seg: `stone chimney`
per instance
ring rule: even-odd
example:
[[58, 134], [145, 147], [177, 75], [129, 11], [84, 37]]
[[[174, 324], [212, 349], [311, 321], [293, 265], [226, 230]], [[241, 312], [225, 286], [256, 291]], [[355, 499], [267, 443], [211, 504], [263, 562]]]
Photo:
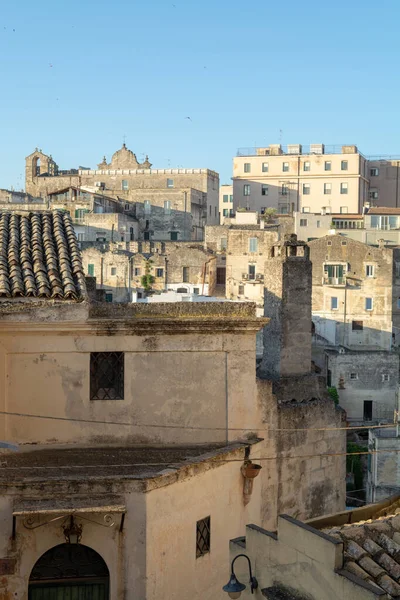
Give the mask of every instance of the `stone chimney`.
[[311, 328], [312, 264], [309, 257], [309, 248], [305, 242], [297, 241], [296, 234], [284, 235], [283, 240], [275, 243], [270, 250], [270, 254], [265, 262], [264, 285], [264, 316], [271, 318], [269, 325], [264, 328], [264, 351], [262, 360], [259, 370], [259, 377], [265, 379], [276, 380], [282, 377], [305, 375], [311, 373]]

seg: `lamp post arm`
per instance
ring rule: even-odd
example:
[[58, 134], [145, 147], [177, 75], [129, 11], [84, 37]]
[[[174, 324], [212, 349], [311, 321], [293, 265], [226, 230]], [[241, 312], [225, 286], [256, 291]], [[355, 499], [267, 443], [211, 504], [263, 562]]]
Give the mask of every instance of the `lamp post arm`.
[[251, 592], [253, 595], [253, 590], [258, 588], [258, 582], [257, 580], [252, 574], [251, 562], [248, 556], [244, 554], [239, 554], [232, 560], [231, 567], [231, 572], [234, 576], [234, 564], [237, 559], [241, 557], [243, 557], [247, 559], [249, 570], [249, 574], [250, 578], [249, 582], [251, 586]]

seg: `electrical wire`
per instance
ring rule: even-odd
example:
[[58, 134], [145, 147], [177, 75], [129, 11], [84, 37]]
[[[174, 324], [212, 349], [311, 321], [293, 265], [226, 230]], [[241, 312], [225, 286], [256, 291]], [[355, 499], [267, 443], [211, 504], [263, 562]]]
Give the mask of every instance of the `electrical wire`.
[[[13, 471], [24, 470], [35, 470], [80, 469], [109, 468], [116, 469], [121, 468], [144, 467], [156, 467], [161, 466], [168, 467], [175, 467], [173, 466], [184, 467], [190, 465], [190, 457], [185, 457], [180, 461], [129, 463], [109, 464], [85, 465], [60, 465], [48, 466], [44, 465], [14, 466], [7, 467], [2, 465], [0, 459], [0, 472], [6, 470]], [[351, 452], [331, 453], [288, 456], [251, 457], [251, 461], [258, 461], [297, 460], [302, 460], [321, 457], [337, 457], [363, 455], [368, 455], [392, 453], [400, 453], [400, 449], [395, 449], [369, 450], [358, 452]], [[223, 464], [235, 462], [243, 463], [245, 459], [241, 458], [228, 459], [216, 457], [212, 459], [213, 464], [219, 463]], [[80, 448], [89, 452], [90, 448]], [[114, 448], [110, 445], [110, 452]], [[199, 454], [196, 459], [201, 458]]]
[[336, 427], [312, 428], [266, 428], [255, 426], [251, 428], [237, 427], [208, 427], [184, 425], [169, 425], [159, 424], [135, 423], [119, 421], [108, 421], [46, 415], [41, 415], [8, 411], [0, 411], [0, 415], [40, 419], [54, 420], [71, 422], [99, 424], [104, 425], [112, 425], [136, 427], [189, 430], [212, 431], [220, 431], [224, 432], [229, 431], [254, 432], [295, 432], [314, 431], [318, 432], [325, 431], [346, 431], [393, 428], [396, 427], [397, 423], [384, 424], [378, 425], [371, 425]]

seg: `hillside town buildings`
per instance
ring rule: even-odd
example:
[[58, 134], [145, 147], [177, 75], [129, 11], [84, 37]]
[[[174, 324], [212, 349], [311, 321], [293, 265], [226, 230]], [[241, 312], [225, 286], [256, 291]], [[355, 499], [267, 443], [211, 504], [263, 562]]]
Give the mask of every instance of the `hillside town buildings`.
[[[89, 590], [93, 597], [156, 600], [189, 597], [193, 600], [223, 598], [219, 583], [228, 559], [228, 537], [243, 535], [245, 522], [257, 522], [272, 529], [283, 510], [299, 518], [309, 518], [343, 509], [345, 480], [343, 414], [327, 394], [323, 378], [311, 372], [311, 287], [307, 284], [312, 269], [306, 246], [292, 237], [274, 244], [266, 273], [282, 277], [276, 304], [269, 303], [265, 318], [256, 317], [254, 304], [237, 302], [152, 304], [104, 302], [106, 289], [96, 290], [94, 278], [86, 278], [71, 216], [56, 210], [27, 214], [0, 212], [0, 385], [2, 438], [20, 443], [22, 452], [3, 456], [0, 539], [2, 574], [0, 592], [6, 597], [47, 595], [49, 588], [77, 593]], [[264, 357], [265, 368], [256, 378], [255, 333], [270, 321], [285, 329], [285, 334], [274, 339], [278, 345], [272, 358]], [[296, 331], [289, 308], [296, 301], [304, 308], [292, 317], [301, 328]], [[300, 469], [288, 466], [303, 455]], [[305, 432], [298, 436], [299, 423]], [[324, 458], [309, 459], [322, 453]]]
[[257, 595], [272, 600], [349, 600], [394, 600], [400, 596], [399, 574], [400, 566], [398, 546], [400, 531], [399, 514], [400, 496], [393, 496], [383, 501], [356, 509], [341, 512], [306, 521], [294, 518], [286, 514], [280, 514], [276, 530], [267, 530], [254, 524], [247, 525], [245, 536], [230, 540], [231, 559], [246, 553], [250, 563], [242, 559], [235, 561], [234, 569], [237, 579], [246, 586], [241, 597], [249, 599], [253, 597], [250, 591], [248, 563], [252, 566], [252, 574], [257, 580]]

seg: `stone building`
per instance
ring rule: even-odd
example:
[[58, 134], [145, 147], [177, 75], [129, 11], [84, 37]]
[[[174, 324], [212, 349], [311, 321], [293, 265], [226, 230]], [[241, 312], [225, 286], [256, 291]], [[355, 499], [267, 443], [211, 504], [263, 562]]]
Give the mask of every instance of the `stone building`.
[[[276, 600], [394, 600], [400, 597], [399, 575], [400, 565], [398, 544], [400, 533], [399, 510], [400, 500], [398, 496], [381, 502], [307, 521], [295, 519], [283, 513], [279, 516], [276, 530], [270, 531], [252, 524], [247, 525], [245, 537], [230, 540], [231, 560], [244, 552], [248, 557], [258, 584], [256, 596]], [[234, 566], [237, 579], [247, 585], [242, 597], [249, 600], [254, 597], [250, 592], [248, 563], [244, 560], [236, 560]], [[221, 586], [226, 580], [221, 579]]]
[[[94, 279], [86, 279], [70, 216], [59, 212], [24, 215], [0, 213], [0, 437], [20, 443], [22, 453], [3, 456], [0, 503], [0, 561], [1, 567], [0, 594], [22, 600], [66, 588], [71, 595], [87, 592], [92, 599], [160, 600], [184, 598], [208, 600], [225, 597], [220, 589], [221, 572], [228, 559], [228, 535], [243, 536], [245, 522], [257, 522], [273, 528], [282, 509], [301, 519], [344, 508], [344, 474], [342, 413], [325, 394], [320, 378], [304, 373], [293, 391], [290, 376], [277, 381], [255, 379], [255, 334], [269, 320], [256, 317], [253, 303], [121, 305], [95, 301]], [[259, 457], [263, 469], [253, 484], [247, 474]], [[288, 335], [277, 343], [300, 344], [300, 337]], [[287, 259], [307, 266], [297, 251]]]
[[219, 224], [219, 174], [208, 169], [153, 169], [147, 157], [143, 163], [139, 163], [134, 153], [123, 144], [122, 148], [113, 154], [111, 161], [107, 164], [106, 157], [94, 170], [81, 167], [67, 171], [60, 170], [54, 160], [37, 149], [26, 158], [25, 180], [26, 192], [34, 196], [46, 198], [50, 194], [66, 187], [96, 187], [98, 191], [116, 199], [123, 205], [133, 203], [136, 216], [140, 223], [140, 230], [144, 239], [180, 241], [203, 240], [204, 224]]
[[247, 148], [240, 148], [233, 160], [233, 182], [234, 210], [240, 207], [261, 211], [268, 207], [276, 207], [280, 213], [300, 212], [319, 213], [323, 210], [332, 214], [362, 214], [364, 207], [384, 207], [399, 208], [400, 204], [399, 159], [376, 158], [369, 159], [362, 154], [355, 145], [329, 146], [322, 144], [312, 144], [305, 146], [298, 144], [289, 144], [286, 148], [279, 144], [272, 144], [267, 147]]
[[395, 420], [398, 423], [393, 427], [387, 427], [380, 429], [369, 429], [368, 434], [368, 449], [372, 452], [368, 459], [368, 466], [366, 492], [367, 502], [379, 502], [395, 494], [400, 494], [400, 447], [399, 424], [399, 414], [397, 413]]
[[[398, 380], [398, 355], [391, 352], [392, 346], [392, 307], [394, 300], [393, 276], [395, 267], [392, 249], [372, 247], [339, 235], [329, 235], [309, 243], [311, 260], [313, 264], [313, 321], [316, 345], [314, 355], [316, 362], [326, 371], [328, 384], [338, 388], [340, 403], [347, 412], [349, 419], [360, 421], [392, 418], [396, 403]], [[324, 355], [321, 349], [328, 349]]]
[[[146, 294], [170, 290], [212, 296], [215, 290], [216, 282], [216, 257], [210, 252], [205, 250], [202, 246], [191, 243], [157, 242], [143, 242], [105, 244], [84, 244], [82, 251], [83, 266], [86, 274], [95, 277], [98, 289], [104, 290], [108, 301], [121, 302], [129, 302], [144, 298]], [[149, 285], [144, 287], [144, 276], [149, 276]]]
[[368, 199], [368, 189], [369, 183], [367, 161], [354, 145], [329, 147], [322, 144], [312, 144], [308, 147], [297, 144], [288, 145], [286, 149], [277, 143], [264, 148], [241, 148], [233, 160], [233, 184], [234, 210], [241, 207], [262, 212], [264, 208], [272, 207], [277, 209], [279, 213], [304, 212], [316, 213], [324, 209], [332, 213], [359, 213]]

